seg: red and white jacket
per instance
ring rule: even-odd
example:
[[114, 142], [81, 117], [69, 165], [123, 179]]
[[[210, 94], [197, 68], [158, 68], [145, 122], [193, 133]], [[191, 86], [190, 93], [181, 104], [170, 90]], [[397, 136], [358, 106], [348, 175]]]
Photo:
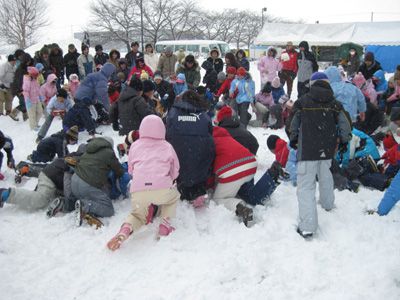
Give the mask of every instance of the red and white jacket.
[[298, 54], [295, 50], [291, 51], [283, 50], [281, 54], [286, 53], [288, 54], [290, 59], [287, 61], [282, 61], [282, 70], [286, 70], [291, 71], [295, 73], [297, 73], [298, 69], [297, 60]]
[[232, 137], [227, 130], [221, 127], [213, 127], [213, 135], [216, 152], [213, 169], [215, 175], [218, 183], [228, 183], [255, 174], [257, 169], [257, 162], [255, 157], [248, 149], [244, 147], [234, 139]]

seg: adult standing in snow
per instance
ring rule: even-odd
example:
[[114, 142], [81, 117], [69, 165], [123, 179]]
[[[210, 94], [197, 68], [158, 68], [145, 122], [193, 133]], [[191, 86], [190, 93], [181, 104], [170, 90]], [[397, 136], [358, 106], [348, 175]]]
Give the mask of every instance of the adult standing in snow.
[[96, 72], [96, 67], [95, 62], [93, 57], [89, 52], [89, 47], [86, 45], [82, 45], [82, 53], [79, 57], [77, 61], [78, 63], [79, 74], [80, 80], [82, 80], [87, 76], [92, 73]]
[[182, 66], [177, 69], [175, 73], [179, 74], [181, 73], [185, 75], [187, 85], [189, 89], [195, 89], [199, 86], [201, 79], [200, 69], [198, 63], [195, 59], [193, 55], [190, 54], [186, 56]]
[[366, 80], [371, 79], [376, 71], [381, 70], [382, 68], [379, 62], [375, 60], [375, 58], [374, 53], [370, 52], [367, 52], [364, 56], [364, 61], [360, 66], [358, 72], [361, 72]]
[[365, 120], [366, 105], [365, 98], [362, 92], [354, 85], [349, 82], [342, 80], [341, 75], [339, 69], [335, 66], [331, 66], [324, 71], [328, 78], [331, 87], [334, 93], [335, 98], [342, 103], [344, 109], [348, 112], [353, 123], [357, 121], [357, 117], [359, 116], [361, 121]]
[[11, 85], [14, 79], [15, 73], [16, 67], [15, 69], [16, 61], [14, 55], [9, 55], [7, 60], [8, 61], [0, 65], [0, 115], [10, 115], [12, 108], [13, 96], [11, 90]]
[[347, 73], [347, 77], [352, 77], [358, 72], [360, 65], [360, 59], [356, 49], [352, 48], [350, 48], [349, 51], [346, 68]]
[[290, 98], [293, 87], [293, 82], [297, 75], [298, 68], [297, 63], [297, 57], [298, 55], [294, 47], [292, 42], [287, 42], [286, 49], [282, 52], [281, 57], [282, 69], [279, 73], [279, 77], [282, 85], [288, 84], [287, 85], [287, 94], [290, 100]]
[[147, 44], [145, 48], [144, 60], [146, 65], [147, 65], [152, 69], [153, 73], [158, 70], [157, 69], [158, 61], [158, 57], [156, 53], [154, 53], [154, 50], [152, 45], [151, 44]]
[[298, 85], [297, 83], [298, 99], [309, 91], [309, 84], [311, 76], [313, 73], [318, 71], [318, 65], [315, 57], [309, 50], [309, 45], [307, 41], [302, 41], [299, 45], [300, 52], [297, 59], [298, 69]]
[[317, 72], [311, 76], [311, 88], [309, 92], [302, 96], [299, 100], [295, 102], [294, 115], [291, 125], [290, 132], [290, 146], [294, 149], [298, 149], [297, 154], [298, 163], [297, 166], [297, 194], [299, 205], [299, 211], [300, 221], [297, 232], [305, 238], [311, 238], [316, 231], [318, 226], [318, 221], [315, 194], [316, 184], [316, 176], [318, 176], [320, 199], [321, 206], [328, 211], [334, 208], [334, 186], [332, 174], [330, 170], [332, 160], [338, 143], [339, 143], [339, 150], [351, 140], [351, 124], [344, 112], [342, 105], [334, 99], [334, 94], [329, 84], [328, 78], [325, 73]]
[[282, 69], [282, 65], [280, 61], [276, 59], [277, 54], [277, 50], [273, 47], [270, 47], [267, 52], [267, 55], [261, 58], [260, 59], [257, 66], [260, 73], [261, 81], [261, 87], [263, 87], [267, 82], [271, 83], [272, 82], [274, 78], [278, 76], [278, 72]]
[[96, 68], [100, 68], [102, 66], [109, 60], [109, 56], [108, 54], [103, 52], [103, 48], [102, 45], [98, 44], [100, 45], [96, 45], [95, 48], [96, 53], [94, 57], [94, 60]]
[[246, 56], [246, 54], [244, 50], [240, 49], [236, 52], [236, 59], [239, 65], [239, 67], [242, 67], [246, 69], [246, 71], [249, 71], [250, 69], [250, 64]]
[[51, 50], [49, 56], [49, 62], [54, 74], [58, 77], [57, 83], [57, 87], [60, 88], [63, 83], [64, 85], [64, 65], [63, 54], [62, 50], [59, 46], [59, 45], [55, 43], [51, 45]]
[[69, 78], [71, 74], [79, 74], [78, 61], [77, 61], [80, 55], [77, 51], [74, 44], [70, 44], [68, 47], [68, 53], [64, 55], [63, 61], [64, 59], [65, 73], [68, 79]]
[[39, 51], [35, 53], [34, 65], [41, 63], [43, 66], [42, 75], [43, 73], [44, 79], [47, 79], [47, 76], [52, 73], [53, 73], [53, 71], [51, 67], [49, 56], [50, 55], [50, 51], [49, 47], [45, 45]]
[[101, 69], [100, 71], [89, 75], [82, 81], [78, 88], [76, 92], [75, 97], [77, 101], [87, 99], [93, 103], [94, 105], [96, 101], [102, 104], [105, 109], [109, 112], [110, 106], [108, 95], [108, 81], [116, 69], [114, 65], [110, 63], [106, 63]]
[[136, 66], [136, 59], [139, 57], [144, 57], [143, 53], [138, 50], [139, 48], [139, 43], [136, 41], [131, 43], [131, 51], [126, 54], [125, 59], [126, 59], [128, 64], [128, 68], [130, 69]]
[[170, 77], [175, 74], [175, 66], [178, 60], [177, 56], [173, 53], [172, 48], [169, 46], [165, 48], [165, 52], [160, 56], [158, 63], [157, 70], [161, 72], [164, 79], [168, 81], [169, 81]]
[[212, 69], [216, 71], [217, 74], [223, 71], [223, 66], [224, 64], [221, 58], [220, 57], [220, 53], [218, 49], [219, 48], [214, 48], [210, 51], [208, 59], [206, 60], [212, 64]]

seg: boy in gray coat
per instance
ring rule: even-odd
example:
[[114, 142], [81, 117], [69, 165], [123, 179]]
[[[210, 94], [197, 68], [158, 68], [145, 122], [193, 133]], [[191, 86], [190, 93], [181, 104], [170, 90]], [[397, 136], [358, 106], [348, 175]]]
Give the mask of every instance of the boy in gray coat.
[[317, 177], [319, 182], [320, 202], [322, 207], [329, 212], [334, 206], [334, 185], [331, 170], [330, 172], [331, 162], [339, 143], [339, 148], [343, 148], [351, 137], [351, 121], [345, 113], [341, 104], [335, 99], [326, 74], [319, 72], [312, 74], [310, 91], [295, 102], [294, 115], [290, 129], [290, 146], [297, 150], [297, 194], [299, 205], [299, 213], [300, 221], [297, 232], [305, 238], [310, 238], [316, 232], [318, 225], [318, 221], [315, 194]]

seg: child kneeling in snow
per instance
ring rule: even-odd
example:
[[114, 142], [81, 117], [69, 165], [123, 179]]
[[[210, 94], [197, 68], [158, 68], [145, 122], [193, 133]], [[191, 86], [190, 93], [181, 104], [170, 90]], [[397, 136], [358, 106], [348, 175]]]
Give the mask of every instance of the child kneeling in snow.
[[128, 170], [134, 179], [131, 185], [131, 198], [133, 210], [121, 227], [117, 235], [108, 242], [107, 247], [113, 251], [117, 250], [124, 241], [135, 231], [147, 223], [147, 219], [153, 215], [148, 206], [152, 204], [158, 205], [161, 211], [162, 222], [159, 226], [159, 236], [166, 236], [171, 233], [174, 229], [169, 222], [170, 218], [175, 216], [177, 202], [180, 198], [180, 195], [173, 183], [179, 174], [179, 161], [175, 151], [171, 145], [165, 139], [166, 129], [160, 117], [153, 115], [149, 115], [143, 119], [139, 129], [140, 137], [136, 142], [132, 144], [129, 152], [128, 165]]

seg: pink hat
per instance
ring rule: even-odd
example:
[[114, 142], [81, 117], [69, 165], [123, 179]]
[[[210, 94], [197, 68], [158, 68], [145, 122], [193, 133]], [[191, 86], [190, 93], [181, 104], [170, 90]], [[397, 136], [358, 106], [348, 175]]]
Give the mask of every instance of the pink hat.
[[35, 78], [38, 77], [39, 73], [38, 69], [34, 67], [31, 66], [27, 68], [28, 74], [33, 77]]
[[363, 87], [362, 86], [366, 81], [366, 80], [362, 73], [358, 72], [360, 73], [357, 73], [354, 77], [352, 81], [354, 85], [355, 85], [359, 88]]

